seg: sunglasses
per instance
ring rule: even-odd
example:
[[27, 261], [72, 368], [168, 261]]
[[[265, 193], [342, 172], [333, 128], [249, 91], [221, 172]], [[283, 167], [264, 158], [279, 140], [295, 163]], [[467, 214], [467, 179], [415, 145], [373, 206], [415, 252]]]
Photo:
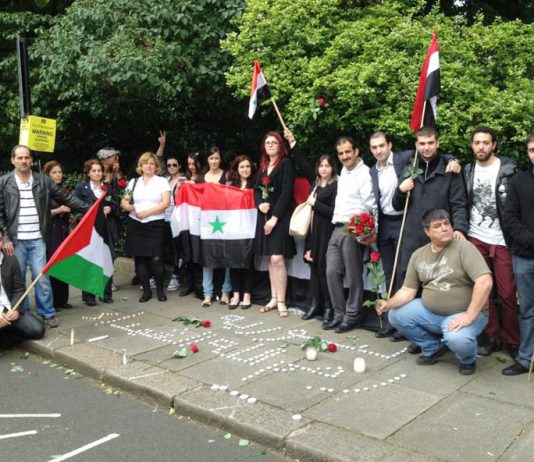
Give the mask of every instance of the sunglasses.
[[176, 163], [167, 163], [167, 167], [178, 167], [178, 164]]

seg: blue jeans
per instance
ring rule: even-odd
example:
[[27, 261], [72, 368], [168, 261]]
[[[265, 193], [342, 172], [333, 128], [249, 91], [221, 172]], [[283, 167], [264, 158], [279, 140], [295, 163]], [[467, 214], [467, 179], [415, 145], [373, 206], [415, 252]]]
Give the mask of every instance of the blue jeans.
[[389, 322], [410, 341], [421, 347], [423, 355], [430, 356], [437, 352], [444, 344], [453, 352], [461, 364], [471, 364], [476, 361], [477, 349], [477, 337], [484, 329], [488, 321], [486, 314], [480, 313], [471, 325], [462, 328], [457, 331], [448, 332], [447, 326], [451, 319], [460, 314], [440, 315], [433, 313], [425, 307], [420, 298], [416, 298], [402, 307], [389, 311]]
[[[25, 279], [27, 264], [29, 264], [32, 278], [34, 281], [46, 264], [46, 246], [43, 239], [31, 239], [29, 240], [18, 240], [15, 249], [15, 254], [19, 263], [24, 281]], [[56, 313], [54, 306], [51, 285], [48, 275], [44, 275], [38, 281], [35, 286], [35, 310], [38, 315], [45, 319], [54, 317]], [[25, 299], [23, 307], [26, 312], [29, 308], [28, 298]]]
[[520, 364], [528, 368], [532, 357], [534, 344], [534, 260], [516, 256], [512, 257], [513, 268], [516, 279], [516, 283], [519, 296], [519, 315], [520, 341], [519, 352], [517, 360]]
[[[203, 267], [203, 278], [202, 282], [204, 297], [213, 296], [213, 273], [214, 269], [209, 267]], [[232, 290], [230, 279], [230, 270], [227, 268], [225, 268], [224, 280], [222, 288], [222, 293], [230, 294]]]

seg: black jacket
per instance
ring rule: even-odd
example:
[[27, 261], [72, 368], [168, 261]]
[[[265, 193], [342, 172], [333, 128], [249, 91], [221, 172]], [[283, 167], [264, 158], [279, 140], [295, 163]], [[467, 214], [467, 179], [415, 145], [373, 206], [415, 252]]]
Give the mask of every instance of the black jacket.
[[12, 306], [20, 299], [24, 292], [25, 288], [17, 258], [15, 256], [11, 256], [4, 253], [2, 258], [2, 262], [0, 267], [0, 271], [2, 282], [2, 286]]
[[534, 193], [534, 173], [532, 168], [527, 171], [518, 173], [510, 180], [504, 211], [504, 223], [506, 232], [509, 236], [510, 242], [509, 246], [512, 254], [518, 256], [525, 258], [534, 258], [534, 215], [533, 211]]
[[[58, 204], [68, 206], [74, 211], [78, 211], [85, 212], [89, 207], [89, 205], [80, 200], [70, 193], [55, 184], [48, 176], [33, 172], [32, 174], [33, 180], [32, 189], [38, 216], [41, 235], [46, 240], [50, 231], [50, 199], [53, 198]], [[15, 176], [15, 171], [0, 177], [0, 226], [4, 233], [4, 243], [12, 242], [16, 244], [20, 206], [20, 198]]]
[[[428, 243], [429, 239], [424, 232], [422, 224], [422, 215], [431, 208], [440, 208], [446, 210], [450, 215], [454, 231], [461, 231], [466, 237], [469, 227], [468, 221], [467, 198], [464, 181], [461, 174], [445, 173], [447, 162], [444, 157], [439, 154], [428, 164], [420, 158], [417, 165], [425, 172], [415, 179], [415, 186], [411, 193], [406, 220], [402, 247], [401, 266], [401, 271], [405, 271], [411, 254], [418, 248]], [[397, 186], [392, 203], [395, 210], [403, 210], [407, 195], [401, 192]]]
[[[509, 182], [512, 176], [514, 176], [519, 170], [515, 161], [506, 157], [500, 157], [501, 163], [497, 178], [495, 192], [497, 213], [499, 222], [505, 240], [508, 246], [509, 244], [509, 237], [504, 226], [503, 215]], [[463, 173], [467, 191], [468, 203], [468, 207], [469, 219], [471, 213], [473, 202], [472, 189], [473, 191], [473, 181], [476, 161], [473, 162], [465, 166]]]

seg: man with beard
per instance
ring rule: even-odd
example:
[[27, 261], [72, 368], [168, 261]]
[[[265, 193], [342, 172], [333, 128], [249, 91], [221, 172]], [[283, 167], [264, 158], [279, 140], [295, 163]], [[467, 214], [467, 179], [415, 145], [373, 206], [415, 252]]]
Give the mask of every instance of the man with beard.
[[[465, 240], [469, 228], [467, 208], [467, 199], [464, 181], [461, 175], [446, 173], [447, 161], [438, 151], [439, 141], [437, 130], [432, 127], [423, 127], [416, 132], [417, 169], [421, 172], [413, 179], [409, 177], [400, 183], [393, 196], [392, 204], [395, 210], [403, 210], [407, 199], [407, 192], [412, 191], [408, 207], [405, 225], [405, 231], [401, 245], [400, 265], [398, 269], [400, 279], [404, 280], [408, 263], [412, 254], [415, 250], [429, 242], [429, 238], [424, 232], [420, 225], [423, 216], [426, 211], [436, 208], [443, 209], [450, 214], [455, 240]], [[403, 179], [406, 174], [410, 175], [412, 167], [408, 165], [402, 175]]]
[[495, 131], [489, 127], [479, 127], [472, 132], [471, 145], [475, 160], [464, 168], [464, 176], [467, 188], [469, 215], [469, 225], [468, 238], [482, 254], [493, 273], [494, 282], [502, 310], [502, 316], [499, 316], [494, 298], [490, 297], [489, 308], [489, 320], [485, 332], [488, 340], [479, 349], [479, 354], [486, 356], [501, 349], [504, 340], [511, 356], [514, 360], [518, 352], [519, 340], [518, 308], [516, 301], [516, 289], [512, 265], [512, 255], [507, 246], [510, 238], [504, 230], [503, 215], [507, 190], [511, 177], [518, 172], [517, 163], [511, 159], [496, 155], [497, 141]]

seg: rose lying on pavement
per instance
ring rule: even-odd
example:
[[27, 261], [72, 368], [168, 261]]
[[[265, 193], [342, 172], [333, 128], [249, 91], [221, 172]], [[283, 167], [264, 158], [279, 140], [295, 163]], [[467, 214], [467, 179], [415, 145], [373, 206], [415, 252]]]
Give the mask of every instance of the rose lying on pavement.
[[333, 353], [337, 351], [337, 347], [335, 343], [329, 343], [328, 346], [328, 351]]
[[179, 321], [183, 323], [185, 325], [193, 325], [197, 328], [202, 326], [203, 327], [208, 328], [212, 326], [212, 325], [211, 321], [207, 320], [202, 321], [200, 318], [194, 317], [191, 318], [186, 316], [180, 316], [172, 320], [175, 321]]
[[197, 353], [199, 350], [199, 348], [197, 344], [193, 343], [192, 342], [189, 346], [189, 347], [192, 352], [193, 353]]

